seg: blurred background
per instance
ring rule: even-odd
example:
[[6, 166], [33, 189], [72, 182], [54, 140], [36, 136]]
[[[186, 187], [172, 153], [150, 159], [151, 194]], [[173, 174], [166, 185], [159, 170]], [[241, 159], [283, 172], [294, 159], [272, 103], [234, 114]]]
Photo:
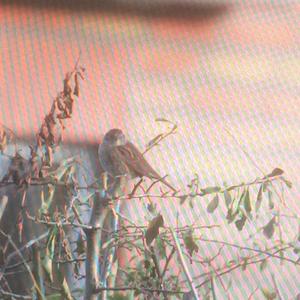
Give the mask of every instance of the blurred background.
[[[147, 158], [162, 175], [169, 174], [169, 181], [184, 191], [195, 173], [199, 174], [201, 186], [239, 183], [249, 181], [277, 167], [284, 169], [287, 178], [293, 182], [292, 191], [285, 191], [288, 205], [286, 212], [300, 214], [299, 200], [300, 142], [300, 5], [298, 1], [267, 1], [141, 0], [79, 0], [23, 1], [0, 1], [0, 121], [24, 139], [33, 139], [41, 124], [43, 116], [48, 112], [53, 99], [62, 88], [62, 80], [66, 72], [71, 70], [80, 52], [80, 62], [86, 69], [86, 79], [81, 86], [81, 95], [75, 107], [74, 116], [64, 136], [64, 144], [77, 148], [96, 145], [106, 131], [114, 127], [121, 128], [141, 150], [152, 137], [166, 130], [166, 124], [155, 122], [155, 118], [165, 118], [178, 124], [178, 132], [148, 153]], [[244, 271], [235, 271], [233, 279], [234, 299], [246, 299], [255, 288], [271, 285], [271, 273], [275, 274], [280, 291], [284, 299], [293, 299], [300, 291], [299, 268], [274, 263], [261, 274], [256, 265]], [[176, 202], [161, 204], [160, 209], [171, 211], [168, 222], [173, 222], [179, 211], [181, 224], [189, 224], [196, 218], [200, 224], [222, 224], [222, 230], [208, 232], [212, 237], [246, 244], [251, 233], [255, 232], [254, 224], [249, 224], [241, 236], [234, 226], [227, 226], [224, 211], [209, 216], [206, 211], [207, 201], [200, 199], [192, 210], [188, 205], [181, 206]], [[297, 220], [286, 219], [284, 237], [292, 239], [297, 235]], [[128, 214], [134, 216], [145, 207], [133, 201], [127, 206]], [[213, 247], [203, 249], [204, 255], [218, 249]], [[242, 148], [251, 156], [255, 164], [243, 153]], [[262, 294], [257, 293], [253, 299], [263, 299]], [[220, 288], [217, 296], [226, 298]], [[200, 274], [202, 270], [194, 268], [195, 275]]]

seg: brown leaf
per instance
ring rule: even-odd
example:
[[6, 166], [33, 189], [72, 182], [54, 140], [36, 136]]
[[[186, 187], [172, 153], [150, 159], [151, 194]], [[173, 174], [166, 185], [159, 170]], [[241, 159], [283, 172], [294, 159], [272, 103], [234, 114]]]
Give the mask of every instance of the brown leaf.
[[79, 83], [78, 78], [78, 74], [77, 71], [74, 77], [75, 84], [74, 91], [74, 96], [75, 94], [78, 98], [79, 96]]
[[266, 175], [265, 179], [266, 178], [269, 178], [281, 175], [285, 172], [283, 170], [279, 168], [275, 168], [270, 174]]
[[14, 136], [13, 132], [9, 129], [3, 125], [0, 124], [0, 151], [3, 152], [5, 150], [9, 143], [13, 142]]
[[147, 145], [146, 146], [147, 148], [150, 147], [158, 141], [163, 135], [164, 134], [160, 134], [158, 135], [149, 141]]
[[71, 84], [70, 86], [70, 81], [72, 73], [68, 72], [67, 74], [66, 72], [65, 78], [63, 82], [64, 86], [64, 88], [63, 92], [65, 96], [70, 95], [72, 91]]
[[273, 235], [275, 231], [275, 226], [274, 228], [275, 222], [275, 215], [263, 228], [263, 232], [267, 239], [270, 239]]
[[213, 213], [216, 208], [217, 208], [219, 203], [219, 198], [217, 193], [208, 205], [207, 208], [207, 212], [209, 213]]
[[164, 226], [164, 222], [163, 218], [161, 214], [158, 215], [158, 216], [152, 219], [149, 223], [145, 236], [146, 240], [146, 244], [149, 246], [158, 235], [159, 233], [159, 228]]

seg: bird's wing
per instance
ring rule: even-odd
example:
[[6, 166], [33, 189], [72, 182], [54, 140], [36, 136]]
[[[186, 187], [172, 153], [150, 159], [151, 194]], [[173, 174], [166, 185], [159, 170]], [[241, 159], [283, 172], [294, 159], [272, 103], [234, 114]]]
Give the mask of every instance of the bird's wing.
[[161, 178], [159, 174], [153, 169], [143, 156], [141, 152], [132, 144], [132, 143], [128, 142], [124, 145], [116, 147], [118, 154], [122, 159], [122, 160], [128, 167], [128, 168], [138, 176], [141, 177], [145, 176], [150, 178], [159, 179]]
[[111, 147], [110, 149], [106, 151], [104, 155], [105, 157], [102, 159], [105, 166], [103, 166], [104, 169], [113, 176], [121, 176], [129, 174], [129, 169], [127, 165], [124, 161], [123, 157], [119, 150], [115, 147]]

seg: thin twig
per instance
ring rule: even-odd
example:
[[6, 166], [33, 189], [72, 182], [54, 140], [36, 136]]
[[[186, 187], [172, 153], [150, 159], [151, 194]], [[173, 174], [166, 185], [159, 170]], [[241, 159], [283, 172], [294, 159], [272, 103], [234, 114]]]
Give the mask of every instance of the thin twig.
[[142, 292], [145, 291], [155, 293], [160, 293], [179, 294], [183, 294], [187, 292], [181, 291], [164, 289], [160, 289], [141, 287], [133, 287], [125, 286], [123, 287], [111, 287], [109, 288], [99, 287], [94, 290], [95, 293], [100, 293], [104, 291], [124, 291], [133, 290]]
[[[224, 245], [236, 248], [243, 250], [246, 250], [259, 253], [262, 254], [278, 259], [287, 261], [297, 265], [300, 265], [300, 262], [284, 257], [283, 257], [279, 255], [273, 254], [269, 252], [253, 248], [244, 246], [241, 246], [234, 244], [228, 242], [215, 240], [203, 238], [201, 237], [199, 240], [207, 242], [215, 243]], [[281, 248], [280, 251], [283, 251], [291, 248], [293, 246], [288, 246]]]
[[29, 274], [29, 275], [33, 282], [35, 288], [40, 295], [44, 295], [43, 294], [39, 287], [38, 283], [37, 283], [31, 270], [30, 267], [24, 258], [20, 251], [16, 245], [13, 241], [10, 235], [7, 234], [0, 229], [0, 233], [7, 238], [9, 242], [15, 250], [15, 251], [19, 257], [20, 257], [24, 264]]
[[166, 261], [163, 271], [161, 277], [162, 275], [162, 279], [167, 271], [168, 267], [168, 266], [175, 252], [176, 252], [175, 247], [172, 247], [172, 250]]
[[2, 289], [0, 289], [0, 294], [4, 295], [2, 296], [8, 296], [12, 298], [10, 299], [15, 299], [13, 298], [20, 299], [32, 299], [32, 297], [30, 296], [22, 295], [9, 292], [5, 291]]

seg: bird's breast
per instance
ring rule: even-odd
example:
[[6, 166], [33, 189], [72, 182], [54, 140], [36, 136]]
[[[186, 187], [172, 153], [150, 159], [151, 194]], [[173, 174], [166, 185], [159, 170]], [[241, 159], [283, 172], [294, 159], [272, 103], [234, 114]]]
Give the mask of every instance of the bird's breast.
[[113, 177], [127, 175], [128, 173], [128, 168], [127, 166], [122, 160], [116, 153], [114, 148], [106, 145], [101, 144], [99, 147], [98, 151], [99, 159], [101, 165], [103, 169]]

